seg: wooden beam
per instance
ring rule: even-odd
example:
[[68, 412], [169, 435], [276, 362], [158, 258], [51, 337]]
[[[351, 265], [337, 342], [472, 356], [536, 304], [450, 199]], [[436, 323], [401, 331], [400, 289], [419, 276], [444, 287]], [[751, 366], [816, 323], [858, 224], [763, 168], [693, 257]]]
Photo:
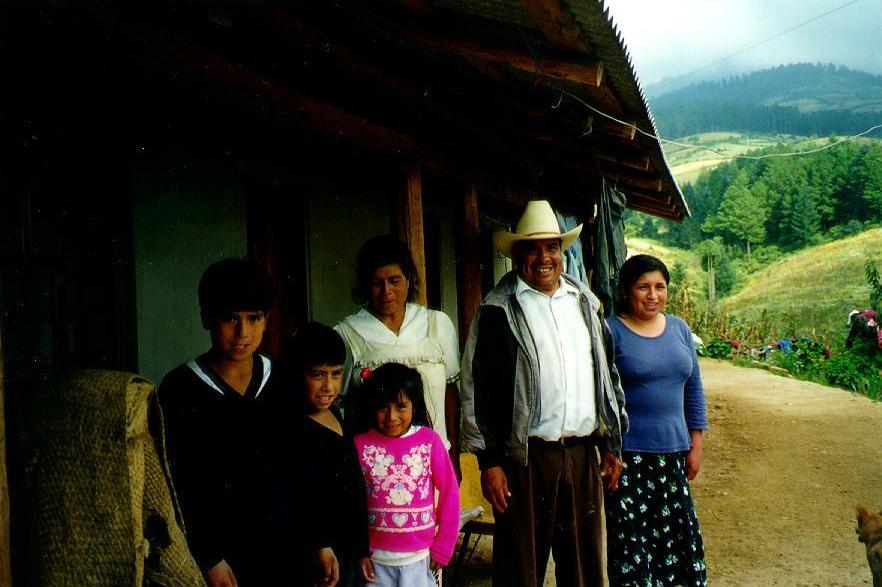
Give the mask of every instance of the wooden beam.
[[589, 53], [591, 48], [571, 14], [562, 7], [560, 0], [522, 0], [521, 4], [535, 25], [552, 45], [556, 47], [585, 53]]
[[422, 14], [431, 15], [434, 13], [434, 5], [428, 0], [400, 0], [401, 4], [409, 9]]
[[415, 264], [419, 281], [418, 302], [423, 305], [427, 306], [427, 299], [425, 249], [425, 240], [423, 222], [422, 187], [422, 166], [418, 161], [404, 168], [403, 184], [394, 211], [395, 228], [394, 232], [409, 248]]
[[559, 59], [555, 57], [538, 56], [536, 59], [526, 52], [526, 46], [518, 50], [475, 43], [465, 40], [418, 33], [405, 29], [400, 29], [401, 35], [410, 43], [416, 46], [433, 50], [441, 53], [458, 55], [470, 61], [476, 60], [509, 66], [537, 77], [544, 77], [596, 87], [600, 86], [603, 78], [603, 63], [589, 62], [584, 55], [574, 55], [569, 59]]
[[635, 157], [617, 154], [612, 152], [601, 151], [596, 154], [598, 158], [607, 162], [627, 168], [645, 172], [649, 171], [650, 165], [649, 156]]
[[480, 227], [479, 223], [477, 190], [474, 181], [468, 181], [464, 187], [462, 201], [458, 215], [457, 246], [457, 254], [459, 261], [457, 269], [460, 350], [463, 350], [473, 320], [482, 299], [481, 284], [480, 259], [478, 241]]
[[627, 199], [628, 207], [632, 204], [660, 211], [667, 211], [672, 214], [677, 214], [678, 212], [672, 198], [667, 194], [659, 194], [655, 196], [649, 195], [642, 192], [625, 189], [618, 188], [623, 192]]
[[[673, 196], [668, 192], [649, 192], [618, 183], [617, 189], [626, 195], [628, 207], [655, 215], [673, 219], [679, 221], [685, 216], [685, 211], [678, 207]], [[589, 172], [568, 178], [563, 176], [556, 176], [554, 182], [546, 180], [546, 188], [551, 192], [576, 204], [596, 200], [596, 195], [599, 191], [599, 181], [601, 177], [605, 179], [612, 185], [615, 181], [602, 175], [592, 176]]]
[[619, 185], [618, 189], [626, 194], [630, 198], [639, 198], [658, 206], [672, 209], [675, 205], [673, 196], [668, 192], [650, 192], [629, 186], [625, 186]]
[[628, 124], [624, 124], [602, 117], [596, 116], [594, 119], [594, 132], [600, 132], [606, 135], [619, 138], [628, 141], [633, 142], [637, 134], [636, 126], [636, 122], [632, 120], [624, 120]]
[[650, 171], [650, 159], [648, 155], [641, 155], [638, 143], [626, 143], [633, 148], [625, 148], [600, 141], [591, 141], [588, 137], [583, 141], [557, 136], [545, 132], [536, 134], [532, 137], [543, 145], [539, 147], [544, 149], [551, 148], [565, 150], [576, 156], [581, 156], [590, 161], [595, 157], [609, 163], [643, 172]]
[[677, 214], [675, 210], [669, 209], [658, 208], [644, 205], [640, 203], [632, 203], [630, 200], [626, 206], [631, 209], [652, 215], [667, 218], [679, 222], [683, 221], [683, 217]]
[[569, 152], [548, 152], [537, 158], [550, 169], [569, 175], [583, 175], [591, 177], [602, 177], [608, 182], [616, 184], [623, 188], [636, 188], [646, 193], [661, 192], [663, 185], [661, 178], [657, 174], [632, 170], [628, 170], [602, 162], [592, 156], [575, 157]]
[[130, 40], [144, 52], [144, 75], [157, 82], [165, 84], [177, 91], [190, 95], [195, 99], [212, 102], [258, 119], [265, 119], [283, 128], [304, 132], [330, 143], [404, 160], [421, 159], [427, 167], [440, 170], [450, 167], [449, 159], [436, 150], [403, 133], [357, 116], [337, 107], [285, 86], [242, 65], [228, 60], [187, 40], [145, 25], [128, 25], [117, 21], [115, 29], [127, 31]]
[[4, 380], [4, 369], [3, 362], [2, 341], [0, 341], [0, 587], [11, 587], [12, 583], [11, 576], [10, 533], [10, 514], [9, 491], [6, 462], [6, 432]]
[[647, 193], [656, 193], [661, 194], [663, 187], [662, 180], [658, 178], [646, 178], [636, 177], [623, 173], [618, 176], [619, 187], [636, 188]]
[[[455, 110], [435, 99], [433, 95], [427, 95], [425, 86], [418, 87], [410, 80], [396, 74], [365, 57], [364, 53], [349, 46], [340, 40], [329, 36], [324, 32], [278, 6], [266, 3], [258, 3], [253, 7], [254, 25], [278, 38], [276, 45], [280, 51], [289, 51], [296, 40], [302, 50], [309, 50], [328, 61], [316, 65], [326, 76], [328, 69], [332, 69], [332, 76], [343, 80], [360, 91], [366, 90], [379, 99], [387, 99], [394, 95], [395, 105], [419, 118], [429, 117], [436, 120], [443, 127], [467, 135], [469, 141], [482, 143], [482, 150], [487, 148], [511, 156], [511, 146], [481, 126], [482, 121], [471, 120], [467, 113]], [[494, 65], [481, 62], [490, 70], [494, 69]], [[496, 75], [502, 75], [498, 68]]]

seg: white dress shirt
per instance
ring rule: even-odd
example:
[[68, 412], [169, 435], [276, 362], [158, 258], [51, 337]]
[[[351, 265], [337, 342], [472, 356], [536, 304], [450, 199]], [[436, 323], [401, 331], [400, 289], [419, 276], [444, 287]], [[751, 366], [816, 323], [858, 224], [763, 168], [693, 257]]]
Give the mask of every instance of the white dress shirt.
[[593, 356], [589, 331], [582, 312], [579, 291], [561, 278], [558, 289], [550, 296], [535, 289], [519, 277], [516, 293], [536, 345], [539, 368], [539, 413], [530, 426], [529, 435], [552, 441], [573, 436], [588, 436], [595, 430], [597, 423]]

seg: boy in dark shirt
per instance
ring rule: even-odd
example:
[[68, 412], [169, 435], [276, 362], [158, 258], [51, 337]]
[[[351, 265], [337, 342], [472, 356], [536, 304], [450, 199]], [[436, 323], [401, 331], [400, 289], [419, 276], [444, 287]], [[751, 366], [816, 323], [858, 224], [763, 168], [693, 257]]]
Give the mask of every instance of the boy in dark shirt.
[[304, 566], [309, 569], [309, 585], [348, 587], [361, 585], [358, 559], [370, 555], [368, 535], [368, 518], [364, 480], [353, 439], [335, 404], [342, 382], [346, 348], [340, 335], [328, 326], [315, 322], [309, 322], [300, 328], [287, 346], [287, 363], [292, 372], [292, 387], [303, 412], [301, 435], [296, 447], [297, 461], [294, 466], [299, 475], [301, 497], [292, 497], [292, 504], [300, 505], [298, 514], [292, 515], [302, 522], [306, 554]]
[[283, 436], [285, 410], [281, 410], [287, 390], [271, 359], [256, 352], [261, 342], [274, 295], [273, 286], [265, 271], [255, 263], [230, 258], [211, 265], [201, 277], [198, 292], [203, 326], [210, 332], [211, 350], [171, 371], [160, 385], [159, 396], [164, 415], [167, 445], [173, 480], [182, 510], [190, 548], [210, 587], [298, 585], [300, 573], [291, 562], [292, 537], [288, 524], [288, 492], [281, 448], [288, 445]]

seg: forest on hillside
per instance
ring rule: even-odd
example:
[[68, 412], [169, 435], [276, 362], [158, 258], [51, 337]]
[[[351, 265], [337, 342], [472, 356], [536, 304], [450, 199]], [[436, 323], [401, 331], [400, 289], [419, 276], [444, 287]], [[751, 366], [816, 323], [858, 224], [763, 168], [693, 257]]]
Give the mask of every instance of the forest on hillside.
[[685, 108], [660, 106], [654, 109], [658, 131], [663, 138], [681, 137], [704, 132], [734, 130], [762, 133], [824, 136], [834, 133], [855, 134], [882, 123], [882, 112], [850, 112], [835, 110], [827, 110], [805, 113], [793, 106], [765, 106], [716, 102], [695, 102]]
[[[827, 137], [810, 141], [811, 146], [783, 143], [750, 152], [702, 172], [694, 183], [682, 187], [693, 216], [678, 224], [632, 213], [626, 221], [629, 233], [667, 244], [672, 259], [669, 309], [685, 318], [707, 342], [699, 352], [718, 358], [734, 358], [751, 365], [770, 341], [789, 340], [795, 352], [773, 352], [764, 365], [786, 370], [795, 376], [858, 391], [882, 400], [882, 353], [875, 334], [853, 347], [846, 343], [841, 323], [850, 309], [869, 307], [882, 312], [882, 278], [877, 267], [880, 259], [879, 231], [866, 229], [882, 226], [882, 143], [869, 137], [838, 142], [836, 135], [857, 134], [882, 124], [882, 77], [831, 66], [791, 65], [722, 81], [691, 86], [653, 99], [653, 109], [661, 135], [682, 137], [711, 131]], [[697, 262], [703, 274], [699, 283], [694, 280]], [[690, 137], [685, 141], [700, 146], [700, 137]], [[798, 151], [819, 149], [815, 152], [795, 155]], [[685, 166], [691, 150], [685, 149]]]
[[[728, 266], [728, 260], [738, 259], [746, 270], [763, 265], [789, 252], [856, 233], [870, 226], [882, 224], [882, 143], [871, 141], [849, 141], [810, 155], [769, 157], [758, 160], [737, 159], [703, 173], [696, 182], [685, 186], [683, 190], [693, 216], [679, 224], [669, 223], [646, 216], [634, 217], [629, 221], [639, 235], [655, 238], [668, 245], [705, 252], [712, 250], [720, 266], [716, 274], [718, 293], [725, 295], [734, 284], [734, 273]], [[787, 153], [792, 147], [780, 145], [751, 154], [756, 155], [777, 155]]]
[[882, 77], [833, 65], [792, 64], [716, 81], [696, 84], [653, 98], [652, 106], [659, 132], [666, 137], [680, 137], [701, 132], [724, 130], [803, 135], [855, 134], [882, 122]]

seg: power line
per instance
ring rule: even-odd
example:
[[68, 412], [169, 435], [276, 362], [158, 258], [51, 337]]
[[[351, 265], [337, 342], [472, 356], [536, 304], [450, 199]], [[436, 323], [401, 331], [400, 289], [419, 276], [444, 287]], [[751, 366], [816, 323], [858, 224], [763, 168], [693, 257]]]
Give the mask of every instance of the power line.
[[595, 113], [615, 122], [632, 129], [649, 138], [660, 142], [688, 148], [697, 148], [709, 151], [726, 158], [752, 160], [760, 160], [775, 157], [790, 157], [816, 153], [853, 140], [882, 128], [882, 124], [876, 125], [859, 133], [844, 138], [819, 148], [803, 151], [769, 154], [757, 156], [737, 155], [730, 155], [720, 150], [700, 145], [693, 145], [663, 138], [643, 130], [636, 125], [619, 119], [592, 106], [576, 95], [559, 86], [555, 86], [558, 91], [578, 102]]
[[838, 11], [861, 0], [851, 0], [822, 14], [816, 16], [810, 19], [793, 26], [786, 30], [767, 38], [757, 42], [745, 48], [735, 52], [710, 64], [697, 69], [680, 77], [687, 78], [708, 69], [757, 47], [780, 37]]
[[[752, 160], [758, 160], [774, 157], [788, 157], [815, 153], [858, 138], [881, 128], [882, 124], [874, 126], [864, 131], [839, 140], [819, 148], [805, 151], [769, 154], [757, 156], [737, 155], [730, 155], [723, 151], [700, 145], [687, 144], [664, 138], [643, 130], [634, 124], [621, 120], [592, 106], [576, 95], [556, 84], [547, 85], [560, 92], [561, 96], [567, 96], [599, 115], [629, 128], [649, 138], [660, 142], [688, 148], [696, 148], [708, 151], [725, 158]], [[851, 0], [825, 13], [812, 18], [774, 36], [759, 42], [724, 59], [729, 58], [787, 33], [855, 3], [861, 0]], [[535, 63], [537, 76], [550, 80], [543, 72], [541, 59], [519, 25], [518, 29], [521, 39]], [[385, 28], [370, 20], [363, 14], [355, 14], [360, 20], [388, 37], [393, 38]], [[521, 145], [521, 151], [535, 182], [541, 191], [539, 180], [527, 153]], [[503, 3], [507, 9], [511, 10], [507, 3]], [[701, 70], [697, 70], [687, 75], [691, 75]], [[559, 103], [551, 108], [560, 107]]]

